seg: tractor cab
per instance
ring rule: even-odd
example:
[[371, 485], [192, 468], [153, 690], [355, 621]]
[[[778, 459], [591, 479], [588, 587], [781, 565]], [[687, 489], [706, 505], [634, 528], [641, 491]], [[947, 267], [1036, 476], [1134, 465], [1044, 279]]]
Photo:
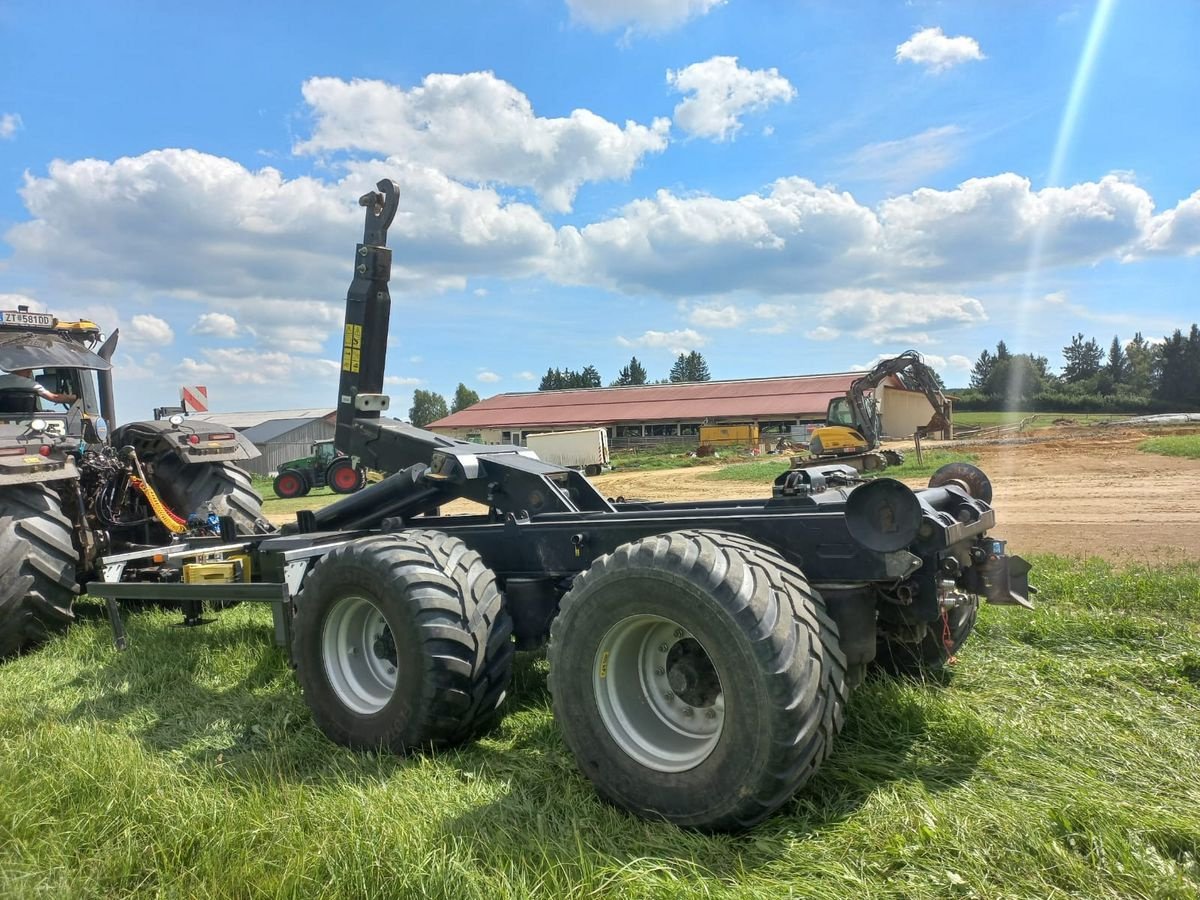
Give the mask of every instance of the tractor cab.
[[315, 441], [311, 446], [311, 453], [317, 462], [326, 466], [341, 454], [335, 448], [333, 439]]
[[84, 444], [101, 444], [107, 439], [111, 405], [103, 399], [111, 396], [109, 357], [115, 348], [115, 337], [103, 343], [99, 326], [87, 321], [64, 322], [47, 313], [34, 313], [25, 308], [0, 311], [0, 474], [56, 472], [67, 478], [73, 470], [69, 458]]

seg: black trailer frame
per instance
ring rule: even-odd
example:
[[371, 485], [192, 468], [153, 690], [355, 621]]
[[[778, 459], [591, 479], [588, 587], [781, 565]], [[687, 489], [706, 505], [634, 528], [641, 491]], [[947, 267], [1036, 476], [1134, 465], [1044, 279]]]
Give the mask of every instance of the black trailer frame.
[[[479, 557], [499, 591], [517, 650], [545, 645], [562, 606], [601, 570], [647, 541], [689, 534], [694, 541], [726, 542], [739, 565], [784, 574], [774, 592], [788, 593], [797, 616], [809, 616], [831, 661], [823, 671], [829, 723], [817, 761], [827, 752], [848, 689], [889, 642], [920, 644], [931, 628], [956, 613], [968, 632], [980, 597], [992, 603], [1029, 605], [1028, 564], [987, 533], [995, 524], [990, 485], [978, 468], [954, 463], [935, 474], [926, 490], [914, 491], [890, 478], [865, 481], [853, 468], [837, 464], [790, 470], [778, 476], [770, 498], [696, 502], [644, 502], [607, 499], [579, 472], [543, 462], [520, 446], [475, 444], [380, 419], [390, 403], [382, 391], [390, 308], [387, 231], [397, 208], [396, 188], [386, 180], [359, 201], [366, 209], [364, 240], [356, 247], [353, 281], [347, 295], [335, 446], [367, 466], [394, 474], [319, 511], [303, 511], [277, 535], [238, 537], [227, 520], [220, 538], [186, 538], [170, 546], [105, 557], [102, 581], [89, 583], [87, 592], [106, 599], [118, 646], [127, 644], [117, 602], [123, 600], [168, 600], [183, 603], [188, 624], [196, 624], [204, 602], [237, 600], [272, 604], [277, 642], [287, 648], [305, 683], [306, 659], [297, 657], [295, 630], [304, 590], [324, 561], [379, 543], [378, 535], [445, 534]], [[762, 803], [762, 812], [679, 812], [668, 800], [641, 807], [580, 762], [603, 794], [640, 812], [706, 828], [741, 827], [778, 807], [779, 797]], [[213, 583], [185, 583], [206, 564], [239, 558], [239, 577]], [[442, 516], [441, 506], [462, 498], [479, 504], [477, 515]], [[355, 746], [370, 746], [373, 738], [354, 737], [340, 725], [321, 724], [332, 737]], [[639, 576], [655, 590], [669, 595], [683, 576]], [[464, 729], [423, 735], [417, 743], [447, 743], [469, 733]], [[376, 642], [374, 656], [399, 666], [396, 645]], [[800, 784], [808, 774], [796, 768], [784, 786]], [[609, 650], [605, 649], [596, 677], [605, 679]], [[414, 742], [396, 739], [390, 746], [407, 750]]]

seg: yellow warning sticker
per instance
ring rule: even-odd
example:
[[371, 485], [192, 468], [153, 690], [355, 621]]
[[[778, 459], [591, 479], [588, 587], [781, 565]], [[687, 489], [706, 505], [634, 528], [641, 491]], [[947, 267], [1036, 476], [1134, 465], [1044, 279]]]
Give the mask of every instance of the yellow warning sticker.
[[362, 337], [362, 325], [354, 324], [347, 324], [345, 328], [342, 359], [342, 371], [357, 373], [360, 369]]
[[604, 651], [601, 656], [599, 668], [599, 677], [602, 679], [606, 678], [609, 658], [609, 651]]

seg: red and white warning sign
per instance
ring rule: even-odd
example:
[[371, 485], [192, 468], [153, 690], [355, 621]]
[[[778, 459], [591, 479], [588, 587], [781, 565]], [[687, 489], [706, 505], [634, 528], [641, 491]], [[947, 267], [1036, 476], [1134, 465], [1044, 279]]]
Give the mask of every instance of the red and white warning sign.
[[203, 413], [208, 412], [208, 391], [206, 386], [200, 385], [183, 385], [181, 389], [181, 405], [185, 412], [196, 413]]

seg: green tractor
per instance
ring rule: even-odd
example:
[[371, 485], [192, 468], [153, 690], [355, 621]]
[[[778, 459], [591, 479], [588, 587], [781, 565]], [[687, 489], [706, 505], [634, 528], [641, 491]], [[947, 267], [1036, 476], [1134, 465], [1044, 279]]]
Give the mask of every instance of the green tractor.
[[365, 468], [356, 463], [355, 459], [335, 449], [333, 439], [318, 440], [311, 444], [311, 455], [282, 463], [272, 485], [278, 497], [288, 499], [306, 496], [313, 487], [329, 486], [334, 493], [341, 494], [354, 493], [363, 487], [367, 480]]

